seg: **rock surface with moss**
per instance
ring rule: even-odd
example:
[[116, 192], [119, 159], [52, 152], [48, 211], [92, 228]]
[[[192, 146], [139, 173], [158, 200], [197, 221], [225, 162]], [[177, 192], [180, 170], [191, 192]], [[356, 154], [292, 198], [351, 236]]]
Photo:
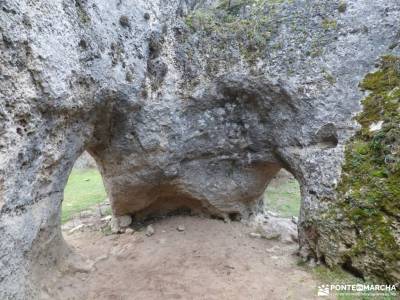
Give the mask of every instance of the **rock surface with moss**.
[[379, 70], [367, 75], [361, 84], [361, 88], [370, 93], [362, 102], [363, 110], [356, 118], [357, 122], [361, 125], [361, 129], [351, 138], [346, 147], [341, 181], [338, 187], [338, 197], [337, 202], [333, 203], [325, 217], [320, 220], [322, 229], [328, 224], [327, 233], [323, 231], [326, 238], [321, 244], [323, 251], [329, 254], [325, 257], [330, 266], [340, 261], [344, 267], [360, 276], [366, 276], [371, 275], [390, 282], [400, 282], [400, 143], [400, 57], [386, 56], [381, 59]]
[[[46, 289], [40, 289], [42, 274], [67, 263], [69, 252], [64, 244], [60, 228], [60, 213], [64, 187], [74, 162], [86, 150], [94, 157], [101, 172], [114, 215], [141, 217], [183, 209], [227, 219], [248, 219], [262, 212], [262, 195], [271, 178], [283, 167], [292, 172], [300, 184], [302, 199], [299, 221], [300, 254], [305, 258], [346, 265], [363, 274], [375, 274], [386, 280], [397, 277], [394, 273], [396, 260], [391, 245], [395, 246], [398, 230], [396, 202], [383, 200], [383, 193], [389, 198], [396, 194], [395, 177], [398, 162], [390, 141], [396, 139], [395, 121], [372, 119], [372, 128], [379, 128], [372, 136], [364, 130], [354, 138], [359, 144], [360, 170], [371, 166], [368, 176], [377, 188], [356, 189], [365, 179], [345, 175], [351, 162], [344, 163], [343, 182], [338, 192], [345, 146], [359, 128], [353, 115], [361, 110], [360, 100], [366, 96], [358, 85], [366, 75], [373, 71], [378, 58], [384, 55], [400, 56], [400, 4], [398, 0], [355, 1], [279, 0], [177, 0], [165, 1], [135, 0], [111, 1], [101, 0], [53, 1], [5, 0], [0, 3], [0, 231], [0, 299], [27, 299], [46, 298]], [[343, 227], [334, 217], [323, 218], [335, 206], [338, 214], [357, 223], [375, 244], [364, 246], [356, 231], [343, 231], [355, 243], [340, 248], [342, 238], [334, 233]], [[360, 264], [357, 260], [385, 261], [387, 275], [372, 269], [373, 264]], [[363, 87], [377, 94], [374, 81], [380, 82], [378, 72], [364, 80]], [[391, 89], [382, 108], [391, 108], [398, 91]], [[340, 199], [341, 190], [354, 185], [350, 198]], [[365, 100], [365, 107], [373, 106], [379, 101], [372, 97]], [[363, 194], [372, 199], [366, 204], [361, 203]], [[348, 145], [347, 157], [357, 157]], [[383, 73], [392, 72], [393, 67], [383, 67]], [[363, 115], [368, 119], [373, 112], [367, 110]], [[344, 254], [351, 258], [350, 263], [343, 260]], [[377, 220], [372, 227], [367, 220]]]

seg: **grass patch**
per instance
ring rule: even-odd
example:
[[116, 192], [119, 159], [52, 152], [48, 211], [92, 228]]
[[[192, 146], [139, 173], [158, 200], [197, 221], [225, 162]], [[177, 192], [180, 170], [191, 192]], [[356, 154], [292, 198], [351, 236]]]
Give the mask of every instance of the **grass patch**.
[[299, 216], [301, 198], [300, 191], [300, 186], [296, 179], [289, 179], [287, 180], [274, 182], [270, 184], [265, 192], [264, 197], [264, 201], [266, 209], [277, 213], [279, 216], [284, 217]]
[[84, 170], [73, 170], [71, 173], [64, 191], [64, 200], [62, 206], [62, 223], [67, 222], [74, 214], [87, 209], [94, 205], [102, 202], [106, 197], [106, 193], [100, 173], [97, 169], [88, 169]]

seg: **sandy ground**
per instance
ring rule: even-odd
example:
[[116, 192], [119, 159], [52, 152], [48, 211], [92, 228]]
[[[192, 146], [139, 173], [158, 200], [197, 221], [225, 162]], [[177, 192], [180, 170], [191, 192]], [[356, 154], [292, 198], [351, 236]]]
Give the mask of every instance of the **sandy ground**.
[[[74, 248], [75, 252], [88, 258], [95, 263], [91, 271], [60, 274], [51, 279], [53, 285], [50, 294], [52, 299], [116, 299], [120, 300], [133, 299], [238, 299], [270, 300], [277, 299], [317, 299], [316, 290], [318, 284], [309, 273], [297, 265], [298, 257], [294, 254], [298, 245], [292, 244], [288, 245], [280, 242], [250, 237], [251, 228], [237, 222], [227, 223], [217, 220], [178, 216], [161, 220], [152, 225], [155, 230], [154, 235], [147, 237], [144, 230], [129, 234], [112, 235], [106, 236], [99, 231], [80, 232], [64, 235], [67, 242]], [[181, 224], [186, 228], [182, 233], [176, 229]]]

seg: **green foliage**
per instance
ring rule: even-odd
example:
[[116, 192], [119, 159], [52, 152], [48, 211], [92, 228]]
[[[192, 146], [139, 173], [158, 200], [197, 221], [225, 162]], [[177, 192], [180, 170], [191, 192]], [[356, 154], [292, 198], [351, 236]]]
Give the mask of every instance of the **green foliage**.
[[[390, 56], [382, 57], [381, 70], [367, 75], [360, 87], [371, 93], [363, 100], [363, 110], [356, 118], [362, 128], [348, 144], [346, 148], [342, 179], [339, 188], [340, 200], [340, 210], [345, 213], [348, 222], [352, 222], [359, 233], [354, 244], [348, 249], [347, 254], [352, 260], [359, 259], [366, 255], [374, 259], [375, 264], [386, 262], [386, 264], [371, 267], [378, 277], [389, 279], [392, 273], [397, 271], [393, 268], [400, 259], [400, 246], [394, 236], [393, 225], [400, 217], [400, 78], [400, 58]], [[370, 126], [380, 121], [384, 122], [380, 129], [372, 130]]]
[[298, 216], [299, 215], [301, 199], [300, 190], [300, 186], [296, 179], [290, 179], [289, 180], [275, 184], [269, 185], [265, 192], [264, 196], [264, 200], [265, 204], [267, 210], [273, 211], [284, 217]]
[[106, 198], [106, 194], [100, 173], [95, 169], [91, 169], [87, 170], [73, 170], [70, 175], [69, 179], [64, 191], [64, 200], [62, 206], [62, 224], [69, 220], [72, 216], [74, 214], [87, 209], [94, 205], [102, 202]]
[[222, 0], [217, 7], [218, 9], [225, 10], [230, 14], [234, 15], [238, 15], [240, 11], [240, 10], [243, 6], [255, 4], [257, 2], [253, 0], [241, 0], [237, 1], [233, 0]]

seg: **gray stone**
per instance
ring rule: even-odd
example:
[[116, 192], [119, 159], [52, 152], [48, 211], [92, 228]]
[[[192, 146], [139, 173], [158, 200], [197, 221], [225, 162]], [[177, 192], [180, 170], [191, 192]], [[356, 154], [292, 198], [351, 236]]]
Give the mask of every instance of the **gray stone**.
[[129, 226], [132, 222], [132, 217], [128, 215], [124, 215], [126, 216], [121, 216], [117, 217], [118, 219], [119, 226], [124, 228]]
[[69, 234], [74, 234], [74, 233], [79, 231], [83, 231], [86, 226], [85, 224], [81, 224], [77, 226], [68, 231]]
[[112, 216], [111, 215], [107, 215], [109, 216], [106, 216], [102, 218], [101, 217], [101, 221], [106, 222], [110, 222], [112, 220]]
[[146, 228], [145, 235], [149, 237], [153, 235], [154, 235], [155, 231], [153, 227], [151, 226], [153, 225], [148, 225]]
[[[260, 199], [268, 182], [283, 166], [291, 171], [302, 187], [302, 206], [298, 224], [301, 256], [322, 260], [329, 254], [333, 263], [344, 264], [344, 256], [337, 252], [340, 241], [331, 241], [328, 232], [320, 230], [318, 221], [328, 205], [335, 204], [336, 186], [340, 178], [345, 144], [358, 128], [352, 116], [361, 109], [360, 101], [365, 95], [358, 87], [361, 79], [375, 68], [376, 60], [383, 54], [399, 55], [400, 5], [399, 0], [349, 1], [344, 9], [338, 9], [338, 1], [297, 0], [291, 1], [257, 1], [258, 5], [242, 7], [229, 12], [216, 8], [217, 1], [150, 1], [146, 0], [110, 1], [48, 1], [6, 0], [1, 2], [0, 19], [1, 34], [0, 47], [0, 299], [36, 299], [43, 272], [50, 272], [68, 251], [61, 234], [60, 212], [65, 184], [75, 161], [85, 150], [95, 159], [103, 177], [113, 212], [117, 215], [134, 215], [139, 218], [154, 213], [166, 213], [180, 208], [224, 218], [236, 214], [243, 220], [262, 212]], [[232, 18], [248, 18], [238, 24], [261, 21], [248, 28], [262, 28], [253, 39], [247, 29], [230, 26], [223, 21]], [[226, 26], [214, 30], [203, 26]], [[201, 22], [205, 15], [210, 22]], [[361, 272], [371, 270], [361, 266]]]
[[120, 233], [125, 232], [125, 230], [132, 222], [132, 217], [128, 215], [124, 215], [126, 216], [115, 216], [111, 218], [110, 227], [111, 225], [111, 232], [114, 233]]
[[114, 234], [120, 233], [121, 231], [121, 229], [119, 225], [118, 220], [117, 218], [112, 218], [110, 222], [111, 232]]
[[251, 224], [251, 226], [255, 227], [258, 234], [263, 238], [270, 240], [279, 240], [285, 243], [294, 243], [298, 241], [297, 226], [289, 219], [285, 218], [275, 217], [269, 216], [267, 220], [266, 220], [260, 216], [255, 218]]
[[135, 230], [131, 228], [127, 228], [125, 231], [126, 234], [134, 234]]
[[266, 216], [267, 220], [269, 217], [278, 217], [278, 214], [274, 212], [270, 211], [267, 211], [266, 214], [265, 218]]
[[83, 219], [87, 218], [91, 218], [91, 217], [95, 216], [95, 212], [88, 210], [84, 211], [79, 212], [79, 218]]
[[253, 238], [260, 238], [263, 236], [259, 233], [252, 232], [248, 234], [250, 235], [249, 236]]
[[94, 159], [85, 151], [76, 161], [74, 165], [74, 168], [81, 169], [85, 169], [96, 168], [96, 163]]

